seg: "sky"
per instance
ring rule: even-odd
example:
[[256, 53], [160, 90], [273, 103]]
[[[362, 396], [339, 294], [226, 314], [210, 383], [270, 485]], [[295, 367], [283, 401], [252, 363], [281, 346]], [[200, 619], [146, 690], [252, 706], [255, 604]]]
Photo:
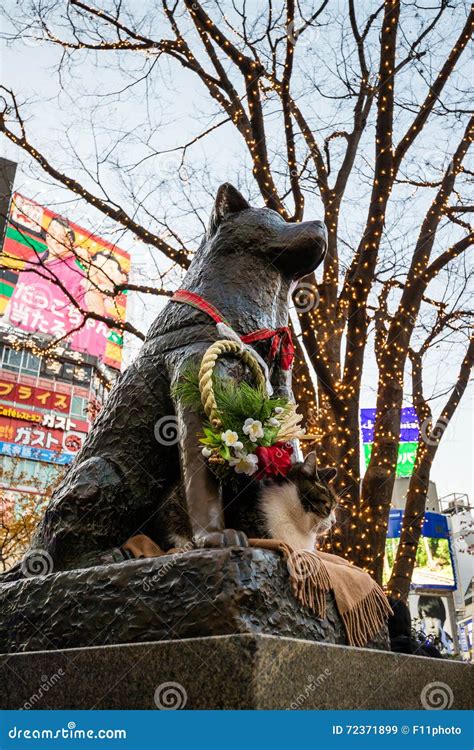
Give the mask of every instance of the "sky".
[[[214, 110], [203, 90], [178, 66], [163, 62], [148, 91], [148, 105], [143, 102], [144, 86], [128, 87], [143, 76], [143, 66], [157, 63], [141, 56], [120, 71], [105, 64], [95, 68], [93, 59], [84, 55], [78, 58], [79, 63], [63, 76], [64, 89], [60, 90], [57, 73], [58, 49], [40, 42], [22, 39], [10, 45], [2, 42], [0, 57], [1, 80], [18, 94], [28, 116], [27, 125], [33, 141], [68, 173], [87, 181], [87, 177], [70, 151], [73, 145], [86, 164], [94, 164], [96, 155], [102, 162], [100, 176], [113, 195], [133, 207], [133, 194], [140, 201], [146, 199], [146, 212], [140, 209], [138, 217], [146, 221], [168, 221], [173, 229], [178, 228], [186, 246], [195, 247], [212, 203], [212, 197], [218, 184], [228, 180], [237, 185], [258, 204], [262, 202], [252, 181], [249, 162], [232, 127], [224, 124], [213, 132], [212, 137], [194, 144], [184, 170], [178, 170], [180, 162], [177, 152], [167, 150], [191, 140], [212, 120]], [[115, 227], [92, 209], [41, 176], [30, 164], [24, 154], [0, 137], [0, 154], [19, 162], [16, 189], [115, 242], [131, 252], [135, 282], [159, 286], [168, 264], [129, 233]], [[440, 496], [455, 492], [472, 494], [474, 490], [472, 467], [474, 406], [472, 389], [466, 395], [442, 440], [432, 471]], [[399, 211], [389, 218], [393, 227], [391, 241], [394, 254], [407, 252], [406, 237], [420, 219], [424, 206], [423, 199], [414, 194], [407, 212]], [[453, 366], [454, 352], [442, 347], [429, 360], [425, 375], [427, 392], [436, 392], [449, 382], [454, 367], [459, 368], [459, 352]], [[129, 319], [142, 330], [146, 329], [164, 304], [160, 298], [129, 295]], [[360, 208], [368, 194], [368, 184], [361, 182], [348, 197], [349, 209], [342, 219], [343, 227], [354, 233], [364, 213]], [[312, 56], [321, 66], [334, 53], [336, 62], [340, 53], [321, 47], [322, 34], [313, 33], [305, 43], [304, 57]], [[377, 375], [375, 363], [369, 359], [365, 371], [361, 406], [374, 406]], [[323, 130], [335, 115], [327, 101], [309, 97], [311, 112]], [[419, 153], [427, 155], [442, 162], [447, 135], [440, 131], [439, 140], [420, 143]], [[309, 196], [305, 219], [321, 219], [321, 204], [316, 197]], [[299, 82], [302, 90], [310, 86], [312, 73], [302, 65]], [[276, 152], [281, 140], [276, 119], [269, 127]], [[123, 122], [127, 125], [126, 148], [111, 150], [112, 143], [124, 134]], [[137, 342], [128, 340], [126, 358], [129, 362], [137, 350]], [[167, 152], [149, 159], [150, 149], [144, 141], [146, 133], [153, 148]], [[173, 274], [165, 280], [173, 287], [179, 286], [179, 274]], [[373, 161], [369, 149], [364, 157], [369, 171]], [[130, 165], [146, 156], [146, 161], [137, 169], [131, 169]], [[14, 0], [7, 0], [7, 8], [13, 13], [17, 12]], [[116, 91], [113, 101], [100, 96], [107, 91]], [[137, 10], [143, 6], [128, 2], [127, 6]], [[98, 105], [91, 116], [91, 101]], [[433, 403], [434, 414], [441, 400]], [[371, 3], [363, 2], [360, 7], [366, 9]], [[417, 30], [407, 27], [407, 35]], [[205, 168], [202, 178], [197, 168]], [[118, 169], [109, 168], [112, 161]], [[164, 237], [168, 230], [161, 226]]]

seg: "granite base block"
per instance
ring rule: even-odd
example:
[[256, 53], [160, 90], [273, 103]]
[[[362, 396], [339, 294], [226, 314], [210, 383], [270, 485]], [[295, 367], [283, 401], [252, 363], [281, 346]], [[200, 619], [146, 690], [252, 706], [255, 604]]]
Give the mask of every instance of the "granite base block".
[[154, 709], [160, 708], [209, 709], [426, 709], [426, 701], [437, 699], [430, 692], [434, 683], [441, 684], [442, 695], [447, 696], [446, 708], [467, 709], [472, 705], [472, 667], [463, 663], [311, 642], [297, 639], [255, 634], [242, 634], [136, 644], [14, 654], [0, 656], [1, 709]]
[[[215, 550], [199, 550], [157, 558], [137, 560], [28, 578], [0, 585], [0, 653], [71, 648], [254, 632], [339, 644], [347, 644], [344, 627], [331, 594], [327, 595], [327, 610], [324, 618], [318, 618], [308, 609], [301, 606], [292, 593], [286, 563], [279, 554], [267, 550], [235, 547]], [[370, 644], [373, 648], [388, 649], [387, 631], [385, 627]]]

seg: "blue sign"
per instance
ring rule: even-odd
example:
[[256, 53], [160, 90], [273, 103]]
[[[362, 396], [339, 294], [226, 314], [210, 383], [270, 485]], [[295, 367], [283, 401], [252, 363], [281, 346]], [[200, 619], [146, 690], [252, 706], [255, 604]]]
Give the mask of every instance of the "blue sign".
[[[426, 512], [424, 518], [422, 528], [422, 535], [426, 537], [449, 539], [449, 529], [447, 517], [441, 514], [430, 512]], [[399, 538], [402, 524], [404, 511], [397, 509], [390, 509], [387, 538]]]
[[[448, 521], [447, 517], [441, 514], [430, 512], [426, 512], [423, 520], [422, 531], [416, 554], [416, 560], [411, 584], [411, 588], [418, 589], [454, 590], [457, 588]], [[397, 509], [390, 510], [386, 543], [384, 573], [384, 584], [389, 579], [396, 555], [402, 526], [404, 511]]]
[[71, 464], [74, 459], [74, 455], [62, 452], [12, 443], [4, 442], [0, 441], [0, 454], [15, 457], [24, 458], [63, 465]]
[[[419, 438], [419, 425], [415, 409], [412, 407], [403, 407], [401, 413], [400, 442], [417, 442]], [[373, 443], [374, 439], [374, 432], [376, 413], [376, 408], [369, 408], [367, 409], [361, 409], [360, 417], [361, 419], [362, 443]]]

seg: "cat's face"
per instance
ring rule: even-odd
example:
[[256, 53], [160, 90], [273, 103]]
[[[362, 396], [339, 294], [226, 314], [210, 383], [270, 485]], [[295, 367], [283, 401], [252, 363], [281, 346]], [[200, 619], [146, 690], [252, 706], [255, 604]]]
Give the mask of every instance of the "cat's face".
[[316, 455], [313, 451], [307, 455], [304, 462], [294, 464], [288, 475], [288, 479], [296, 486], [301, 503], [304, 512], [315, 516], [315, 522], [320, 521], [333, 520], [338, 498], [331, 484], [337, 473], [336, 468], [321, 468], [317, 466]]

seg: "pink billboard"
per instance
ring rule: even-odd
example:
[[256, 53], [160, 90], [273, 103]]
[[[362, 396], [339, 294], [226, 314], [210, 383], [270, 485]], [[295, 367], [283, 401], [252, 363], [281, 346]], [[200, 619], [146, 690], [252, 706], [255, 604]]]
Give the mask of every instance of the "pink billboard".
[[96, 356], [109, 366], [120, 369], [123, 338], [120, 326], [115, 327], [94, 316], [101, 316], [118, 323], [125, 320], [126, 296], [122, 291], [117, 292], [117, 286], [126, 283], [130, 267], [130, 255], [61, 216], [16, 193], [13, 200], [1, 257], [0, 288], [0, 320], [24, 331], [44, 334], [69, 345], [71, 349]]

